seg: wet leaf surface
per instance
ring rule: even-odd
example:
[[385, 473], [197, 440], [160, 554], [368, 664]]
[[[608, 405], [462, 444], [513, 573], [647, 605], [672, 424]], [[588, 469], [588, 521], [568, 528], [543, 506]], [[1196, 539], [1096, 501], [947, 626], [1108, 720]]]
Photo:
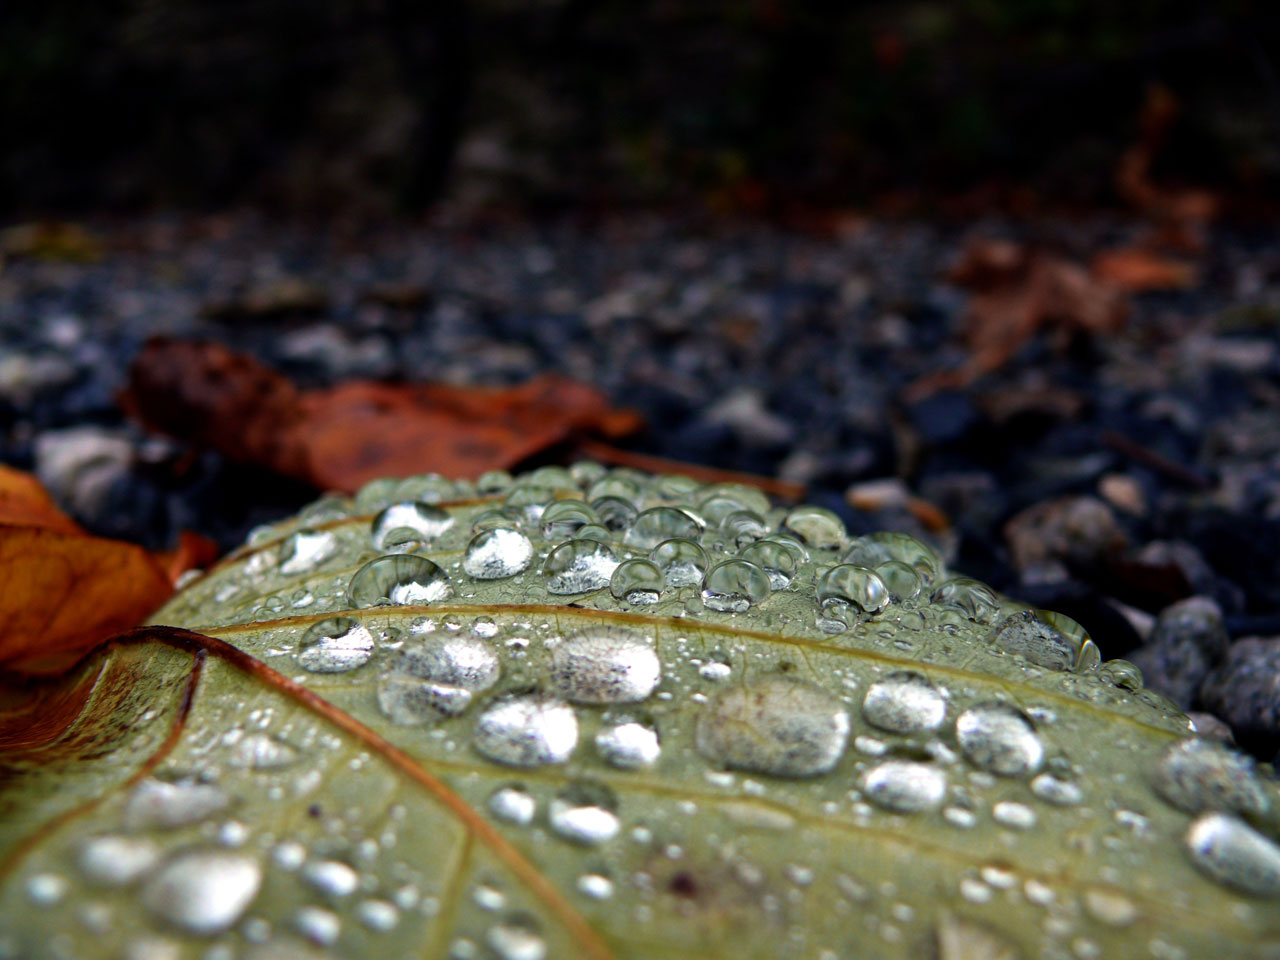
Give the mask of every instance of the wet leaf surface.
[[[929, 547], [900, 533], [853, 538], [822, 508], [772, 509], [755, 490], [583, 467], [551, 468], [493, 484], [490, 499], [402, 509], [399, 498], [430, 477], [369, 485], [352, 501], [328, 500], [269, 530], [180, 593], [145, 627], [111, 645], [58, 687], [40, 688], [51, 722], [37, 735], [15, 734], [4, 712], [0, 815], [0, 956], [353, 957], [815, 957], [1258, 956], [1277, 947], [1276, 783], [1239, 755], [1190, 735], [1186, 721], [1119, 660], [1099, 666], [1093, 642], [1068, 619], [1036, 612], [949, 572]], [[625, 563], [652, 555], [668, 582], [623, 589]], [[701, 550], [642, 547], [661, 529], [691, 531]], [[677, 586], [675, 558], [709, 562], [703, 585]], [[468, 563], [477, 531], [509, 530], [497, 549], [483, 537], [486, 564]], [[569, 543], [580, 568], [547, 562]]]

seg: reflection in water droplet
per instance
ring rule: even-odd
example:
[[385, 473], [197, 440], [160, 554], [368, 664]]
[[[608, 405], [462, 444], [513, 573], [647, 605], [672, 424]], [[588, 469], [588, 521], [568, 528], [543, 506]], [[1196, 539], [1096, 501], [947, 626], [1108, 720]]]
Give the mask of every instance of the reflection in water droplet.
[[489, 809], [498, 818], [517, 825], [527, 825], [533, 821], [537, 810], [537, 800], [518, 784], [498, 788], [489, 798]]
[[904, 760], [887, 760], [870, 769], [862, 781], [868, 799], [880, 806], [893, 811], [910, 813], [936, 808], [941, 804], [946, 792], [946, 775], [942, 770], [931, 764]]
[[489, 929], [486, 938], [487, 943], [497, 956], [498, 960], [544, 960], [547, 951], [545, 942], [538, 931], [537, 927], [530, 918], [517, 917], [496, 925]]
[[617, 804], [616, 798], [608, 788], [595, 784], [575, 784], [569, 786], [552, 799], [548, 812], [548, 821], [553, 832], [566, 839], [586, 845], [596, 845], [604, 842], [615, 836], [620, 828], [620, 822], [616, 814]]
[[938, 729], [945, 717], [947, 704], [944, 693], [926, 677], [913, 671], [899, 671], [890, 674], [872, 684], [867, 690], [862, 707], [863, 717], [871, 724], [882, 729], [900, 733], [911, 733]]
[[772, 674], [747, 685], [723, 690], [699, 717], [695, 729], [696, 748], [712, 762], [733, 768], [786, 777], [808, 777], [832, 770], [844, 752], [850, 731], [850, 719], [839, 700], [820, 687], [804, 681]]
[[131, 831], [142, 831], [150, 829], [171, 829], [195, 823], [228, 809], [232, 803], [232, 797], [216, 785], [184, 781], [173, 783], [149, 779], [138, 784], [130, 794], [124, 809], [124, 826]]
[[784, 526], [810, 547], [819, 549], [838, 548], [844, 545], [847, 539], [845, 525], [838, 515], [828, 509], [813, 505], [802, 505], [791, 510], [784, 519]]
[[383, 551], [412, 539], [426, 546], [453, 526], [454, 520], [448, 513], [437, 507], [418, 501], [408, 501], [389, 505], [377, 515], [371, 525], [371, 537], [374, 548]]
[[576, 746], [578, 735], [577, 718], [572, 708], [562, 702], [533, 695], [528, 695], [497, 702], [486, 709], [477, 722], [474, 745], [479, 753], [497, 762], [509, 765], [526, 767], [567, 762]]
[[652, 561], [642, 558], [631, 558], [620, 563], [613, 573], [610, 583], [610, 590], [615, 599], [635, 605], [646, 605], [658, 602], [666, 583], [663, 571]]
[[816, 595], [820, 605], [844, 604], [873, 615], [883, 610], [889, 603], [889, 593], [884, 583], [875, 572], [867, 568], [850, 564], [840, 564], [830, 568], [819, 577], [816, 586]]
[[474, 694], [492, 687], [498, 679], [500, 670], [498, 657], [492, 647], [475, 637], [455, 635], [428, 639], [407, 645], [401, 652], [394, 666], [380, 676], [377, 691], [378, 708], [394, 723], [405, 725], [420, 724], [459, 714], [469, 706]]
[[774, 539], [768, 538], [758, 540], [741, 551], [738, 558], [752, 563], [764, 570], [774, 591], [786, 589], [790, 584], [796, 573], [799, 561], [790, 545], [781, 543]]
[[991, 623], [999, 612], [1000, 606], [993, 591], [985, 584], [969, 578], [956, 577], [943, 582], [934, 592], [931, 599], [934, 603], [949, 606], [959, 611], [967, 618], [979, 623]]
[[922, 587], [922, 581], [915, 568], [901, 561], [892, 560], [879, 564], [873, 570], [885, 585], [892, 600], [899, 602], [916, 598]]
[[452, 592], [448, 577], [442, 569], [431, 560], [413, 555], [391, 555], [377, 558], [367, 563], [353, 575], [348, 587], [348, 600], [353, 607], [368, 607], [386, 605], [408, 605], [427, 604], [447, 599]]
[[1221, 813], [1206, 813], [1193, 822], [1186, 835], [1186, 845], [1193, 863], [1209, 877], [1232, 888], [1257, 896], [1280, 897], [1280, 845], [1235, 817]]
[[581, 631], [566, 638], [553, 648], [551, 656], [551, 680], [561, 695], [571, 701], [582, 703], [622, 703], [642, 701], [650, 695], [661, 677], [661, 666], [651, 642], [638, 634], [620, 629], [601, 627]]
[[1044, 748], [1030, 720], [1017, 709], [1004, 703], [990, 702], [972, 707], [960, 714], [956, 722], [956, 732], [959, 745], [970, 761], [980, 768], [1002, 776], [1021, 776], [1033, 773], [1039, 769], [1044, 757]]
[[709, 564], [708, 556], [702, 546], [693, 540], [681, 538], [674, 538], [661, 542], [650, 551], [650, 558], [664, 574], [667, 585], [675, 588], [700, 584]]
[[678, 538], [695, 540], [701, 535], [702, 525], [689, 514], [677, 508], [668, 506], [658, 506], [641, 512], [624, 535], [623, 542], [628, 546], [639, 549], [650, 550], [667, 539]]
[[500, 526], [481, 531], [471, 540], [466, 549], [462, 564], [464, 571], [475, 579], [492, 580], [511, 577], [527, 569], [533, 558], [533, 546], [529, 539], [519, 531], [506, 526]]
[[596, 749], [609, 765], [625, 769], [636, 769], [651, 766], [660, 757], [660, 746], [657, 730], [652, 726], [634, 720], [601, 727], [595, 738]]
[[296, 532], [283, 541], [279, 549], [279, 572], [285, 575], [293, 575], [311, 572], [336, 555], [339, 548], [337, 537], [333, 532], [303, 529]]
[[300, 641], [297, 662], [306, 671], [321, 673], [335, 673], [348, 671], [363, 665], [370, 659], [375, 647], [375, 639], [370, 630], [359, 621], [349, 617], [338, 616], [324, 619], [313, 624], [306, 630]]
[[1258, 776], [1255, 762], [1252, 758], [1217, 741], [1194, 738], [1176, 743], [1165, 751], [1153, 773], [1152, 782], [1157, 793], [1171, 805], [1188, 813], [1197, 813], [1209, 810], [1231, 811], [1253, 817], [1265, 815], [1269, 805], [1267, 794]]
[[238, 920], [257, 894], [262, 881], [262, 871], [257, 862], [246, 855], [218, 850], [194, 850], [178, 854], [160, 867], [145, 884], [140, 899], [146, 908], [161, 918], [189, 932], [200, 935], [213, 935], [228, 929]]
[[733, 559], [716, 564], [707, 571], [702, 584], [702, 597], [707, 607], [720, 612], [744, 613], [753, 605], [764, 602], [771, 594], [770, 579], [763, 569], [745, 560]]
[[543, 572], [547, 582], [547, 589], [550, 594], [564, 595], [588, 592], [607, 586], [618, 565], [618, 561], [612, 549], [601, 542], [585, 539], [576, 539], [561, 544], [548, 556]]
[[136, 881], [152, 869], [159, 859], [159, 848], [151, 841], [141, 837], [113, 836], [98, 836], [87, 840], [81, 848], [78, 862], [81, 870], [90, 882], [105, 886], [122, 886]]

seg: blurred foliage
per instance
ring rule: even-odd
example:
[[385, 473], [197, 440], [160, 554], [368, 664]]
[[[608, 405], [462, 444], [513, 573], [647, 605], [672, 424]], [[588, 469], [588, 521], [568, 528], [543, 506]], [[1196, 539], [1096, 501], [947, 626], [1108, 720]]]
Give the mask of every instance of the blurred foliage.
[[1178, 97], [1183, 113], [1159, 163], [1166, 176], [1257, 193], [1272, 189], [1280, 175], [1280, 81], [1269, 52], [1280, 48], [1280, 10], [1259, 0], [1225, 0], [1211, 7], [1182, 0], [973, 0], [851, 4], [824, 0], [653, 0], [625, 3], [608, 0], [477, 0], [473, 3], [337, 0], [105, 0], [92, 6], [65, 0], [0, 5], [0, 105], [7, 147], [0, 156], [0, 206], [28, 211], [67, 205], [214, 204], [248, 201], [300, 208], [334, 206], [415, 209], [432, 199], [583, 205], [708, 199], [735, 207], [769, 207], [781, 199], [844, 204], [906, 189], [948, 194], [995, 182], [1032, 185], [1046, 195], [1089, 202], [1110, 198], [1116, 158], [1133, 138], [1147, 88], [1161, 83]]

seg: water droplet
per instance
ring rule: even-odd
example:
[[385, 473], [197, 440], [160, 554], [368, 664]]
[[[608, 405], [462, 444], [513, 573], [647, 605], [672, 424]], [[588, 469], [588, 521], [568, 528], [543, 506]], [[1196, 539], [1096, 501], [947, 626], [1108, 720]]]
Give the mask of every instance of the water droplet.
[[232, 797], [216, 785], [184, 781], [173, 783], [150, 779], [138, 784], [130, 794], [125, 806], [123, 817], [125, 828], [134, 832], [152, 829], [171, 829], [195, 823], [228, 809], [232, 803]]
[[635, 720], [601, 727], [595, 737], [596, 748], [604, 760], [611, 765], [624, 769], [637, 769], [651, 766], [660, 757], [660, 746], [657, 731], [653, 726]]
[[154, 843], [144, 837], [108, 836], [92, 837], [81, 848], [78, 862], [81, 870], [90, 882], [105, 886], [122, 886], [134, 882], [150, 871], [159, 860], [159, 849]]
[[883, 610], [889, 604], [889, 593], [884, 583], [875, 572], [867, 568], [850, 564], [840, 564], [830, 568], [819, 577], [816, 586], [816, 595], [820, 604], [825, 608], [833, 604], [844, 604], [873, 615]]
[[337, 537], [333, 532], [303, 529], [296, 532], [283, 541], [279, 549], [279, 572], [285, 575], [293, 575], [311, 572], [336, 555], [339, 549]]
[[591, 506], [600, 524], [612, 533], [618, 533], [630, 528], [638, 515], [638, 511], [630, 499], [614, 495], [604, 495], [591, 500]]
[[874, 568], [874, 572], [884, 583], [892, 600], [900, 602], [915, 599], [922, 589], [922, 581], [916, 569], [901, 561], [891, 560], [880, 564]]
[[336, 860], [320, 860], [308, 863], [301, 874], [303, 880], [318, 891], [330, 897], [341, 898], [348, 896], [355, 892], [359, 885], [359, 875], [349, 864]]
[[1130, 691], [1140, 691], [1143, 687], [1143, 679], [1141, 671], [1135, 664], [1123, 659], [1115, 659], [1103, 663], [1099, 668], [1098, 673], [1100, 677], [1118, 688]]
[[606, 900], [612, 897], [614, 892], [614, 883], [606, 877], [599, 874], [584, 874], [578, 878], [576, 886], [583, 895], [595, 900]]
[[1011, 801], [999, 801], [992, 808], [992, 818], [999, 824], [1008, 828], [1026, 830], [1034, 826], [1036, 822], [1036, 814], [1032, 808], [1024, 804]]
[[784, 519], [784, 527], [797, 536], [810, 547], [820, 549], [835, 549], [844, 545], [847, 540], [847, 534], [843, 520], [831, 510], [813, 505], [801, 505], [791, 510]]
[[989, 702], [972, 707], [960, 714], [956, 722], [956, 733], [959, 746], [971, 762], [980, 768], [1002, 776], [1023, 776], [1036, 772], [1044, 759], [1044, 748], [1029, 718], [1012, 706], [997, 702]]
[[577, 719], [573, 709], [563, 702], [533, 695], [528, 695], [497, 702], [486, 709], [477, 722], [474, 744], [478, 752], [492, 760], [509, 765], [526, 767], [567, 762], [576, 746], [578, 735]]
[[667, 585], [675, 588], [701, 584], [709, 563], [708, 556], [702, 546], [693, 540], [682, 538], [673, 538], [661, 542], [650, 551], [650, 558], [664, 574]]
[[791, 546], [770, 538], [757, 540], [741, 551], [738, 558], [759, 566], [769, 577], [771, 588], [775, 591], [786, 589], [795, 576], [799, 563], [795, 553]]
[[474, 694], [490, 688], [496, 683], [500, 672], [499, 658], [492, 647], [475, 637], [453, 635], [433, 638], [407, 645], [401, 652], [394, 666], [379, 677], [377, 699], [379, 708], [394, 723], [407, 725], [424, 723], [459, 714], [469, 706]]
[[744, 546], [765, 536], [770, 532], [765, 519], [753, 510], [738, 510], [729, 514], [720, 521], [719, 528], [724, 537], [735, 546]]
[[442, 509], [419, 501], [409, 501], [393, 504], [385, 508], [376, 516], [371, 525], [371, 538], [374, 547], [381, 551], [415, 541], [426, 547], [454, 524], [454, 519]]
[[1265, 814], [1269, 805], [1267, 795], [1259, 778], [1253, 758], [1216, 741], [1194, 738], [1174, 744], [1166, 750], [1153, 773], [1152, 780], [1156, 792], [1171, 805], [1188, 813], [1198, 813], [1209, 810], [1229, 811], [1255, 817]]
[[551, 654], [551, 679], [560, 694], [570, 701], [581, 703], [624, 703], [642, 701], [650, 695], [661, 677], [661, 665], [650, 641], [640, 635], [620, 629], [601, 627], [581, 631], [566, 638], [554, 647]]
[[486, 937], [487, 943], [500, 960], [545, 960], [547, 950], [545, 942], [531, 919], [517, 917], [490, 928]]
[[519, 511], [527, 521], [538, 521], [546, 507], [555, 500], [555, 490], [551, 487], [531, 483], [522, 481], [509, 492], [504, 501], [505, 506]]
[[868, 799], [879, 806], [893, 811], [909, 813], [932, 809], [941, 805], [946, 791], [946, 775], [942, 770], [932, 764], [896, 759], [882, 762], [869, 770], [862, 781]]
[[620, 822], [616, 813], [617, 805], [616, 798], [608, 788], [598, 784], [573, 784], [561, 791], [549, 804], [548, 821], [553, 832], [566, 839], [586, 845], [597, 845], [614, 837], [620, 829]]
[[476, 480], [476, 491], [482, 496], [492, 496], [506, 492], [513, 485], [513, 477], [507, 470], [492, 470], [482, 473]]
[[413, 555], [391, 555], [377, 558], [366, 563], [352, 577], [348, 587], [348, 600], [353, 607], [368, 607], [386, 605], [408, 605], [427, 604], [447, 599], [452, 592], [448, 577], [442, 569], [431, 560]]
[[567, 499], [557, 501], [549, 505], [543, 513], [541, 519], [543, 536], [548, 540], [557, 541], [576, 536], [583, 526], [598, 523], [598, 516], [583, 500]]
[[25, 887], [25, 891], [28, 898], [34, 905], [45, 907], [54, 906], [63, 900], [69, 888], [66, 878], [54, 873], [39, 873], [28, 878]]
[[324, 619], [312, 624], [305, 632], [300, 640], [297, 662], [305, 670], [318, 673], [333, 673], [344, 672], [362, 666], [371, 658], [375, 647], [375, 639], [370, 630], [359, 621], [350, 617], [338, 616]]
[[959, 611], [967, 618], [979, 623], [990, 623], [999, 612], [1000, 606], [993, 591], [985, 584], [969, 578], [956, 577], [943, 582], [934, 592], [931, 599], [934, 603], [949, 606]]
[[395, 928], [399, 920], [399, 912], [396, 906], [389, 901], [378, 899], [365, 899], [359, 905], [356, 912], [359, 920], [366, 928], [376, 932], [387, 932]]
[[532, 543], [524, 534], [506, 525], [484, 530], [475, 535], [466, 548], [462, 564], [464, 571], [475, 579], [490, 580], [506, 578], [520, 573], [529, 567], [534, 553]]
[[733, 768], [785, 777], [807, 777], [827, 772], [837, 764], [845, 749], [850, 730], [850, 720], [840, 701], [821, 687], [801, 680], [771, 674], [748, 685], [723, 690], [699, 717], [695, 729], [696, 748], [712, 762]]
[[293, 925], [299, 934], [309, 941], [319, 946], [332, 946], [337, 940], [341, 931], [341, 923], [339, 918], [333, 911], [314, 905], [300, 907], [294, 914]]
[[613, 573], [610, 583], [611, 594], [617, 599], [634, 605], [646, 605], [658, 602], [666, 583], [663, 571], [651, 560], [640, 558], [631, 558], [620, 563]]
[[705, 679], [715, 681], [727, 679], [732, 673], [732, 664], [727, 654], [719, 651], [714, 651], [707, 655], [704, 662], [699, 669], [699, 675]]
[[1009, 653], [1020, 656], [1032, 663], [1050, 670], [1065, 671], [1072, 669], [1079, 651], [1078, 645], [1039, 618], [1035, 611], [1027, 610], [1013, 614], [1001, 621], [987, 637], [986, 641]]
[[1049, 773], [1041, 773], [1031, 780], [1030, 788], [1033, 794], [1046, 802], [1059, 806], [1071, 806], [1081, 804], [1084, 799], [1084, 793], [1080, 786], [1073, 781], [1061, 779]]
[[1209, 877], [1232, 888], [1254, 895], [1270, 897], [1280, 896], [1280, 845], [1233, 816], [1216, 812], [1201, 815], [1191, 825], [1186, 835], [1186, 845], [1193, 863]]
[[764, 602], [771, 594], [770, 578], [765, 571], [753, 563], [739, 559], [731, 559], [717, 564], [708, 570], [702, 581], [702, 597], [707, 607], [721, 612], [744, 613], [753, 605]]
[[874, 726], [897, 733], [911, 733], [934, 730], [940, 727], [945, 717], [947, 706], [945, 694], [926, 677], [913, 671], [899, 671], [890, 674], [872, 684], [867, 690], [862, 707], [863, 717]]
[[628, 546], [639, 549], [649, 550], [666, 540], [675, 538], [696, 539], [702, 534], [702, 524], [685, 511], [669, 506], [661, 506], [648, 509], [639, 514], [624, 535], [623, 542]]
[[286, 768], [298, 761], [298, 751], [290, 745], [264, 732], [259, 731], [246, 734], [235, 741], [229, 748], [228, 765], [234, 768], [264, 770]]
[[512, 785], [499, 788], [490, 796], [488, 804], [491, 812], [498, 818], [517, 825], [528, 825], [533, 821], [537, 810], [537, 801], [523, 786]]
[[321, 497], [304, 507], [298, 514], [298, 518], [308, 526], [315, 527], [346, 519], [350, 516], [353, 505], [350, 498], [337, 495], [329, 494]]
[[141, 893], [141, 901], [146, 908], [164, 920], [197, 935], [213, 935], [227, 930], [237, 921], [257, 895], [262, 879], [262, 870], [255, 860], [242, 854], [218, 850], [190, 850], [176, 855], [161, 866], [147, 881]]
[[550, 553], [542, 571], [547, 581], [547, 589], [550, 594], [563, 595], [588, 592], [607, 586], [619, 563], [612, 549], [599, 541], [579, 539], [565, 542]]

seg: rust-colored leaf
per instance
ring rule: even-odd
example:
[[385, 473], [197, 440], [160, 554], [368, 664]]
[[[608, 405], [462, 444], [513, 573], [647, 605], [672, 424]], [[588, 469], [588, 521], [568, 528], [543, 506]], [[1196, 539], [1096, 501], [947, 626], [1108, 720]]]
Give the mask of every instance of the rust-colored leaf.
[[69, 517], [58, 508], [52, 498], [34, 476], [11, 467], [0, 464], [0, 524], [39, 527], [71, 535], [83, 535], [84, 531]]
[[375, 477], [430, 472], [472, 477], [491, 469], [509, 467], [584, 430], [614, 437], [636, 430], [641, 420], [632, 412], [611, 408], [596, 389], [550, 374], [507, 389], [421, 384], [396, 385], [357, 381], [324, 390], [299, 391], [291, 382], [253, 359], [215, 344], [156, 338], [148, 343], [134, 363], [123, 403], [134, 415], [153, 428], [328, 489], [353, 491]]
[[1199, 277], [1195, 265], [1182, 260], [1173, 259], [1141, 246], [1104, 251], [1095, 256], [1091, 265], [1093, 276], [1125, 291], [1140, 292], [1182, 289], [1195, 286]]

